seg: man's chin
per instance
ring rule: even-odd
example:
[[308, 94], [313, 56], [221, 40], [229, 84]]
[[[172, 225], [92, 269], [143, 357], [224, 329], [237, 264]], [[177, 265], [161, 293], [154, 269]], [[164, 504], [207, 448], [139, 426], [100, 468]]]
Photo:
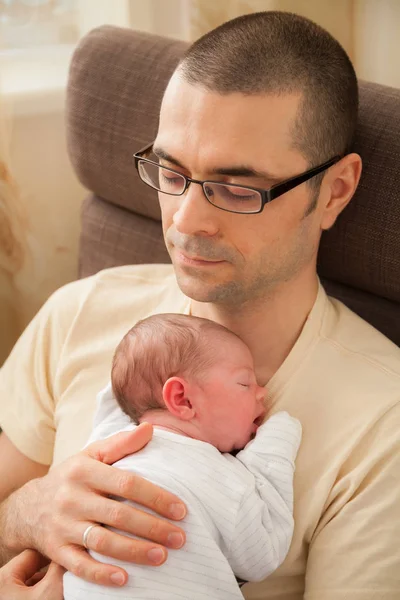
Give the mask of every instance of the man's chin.
[[192, 276], [183, 273], [175, 268], [175, 272], [178, 285], [184, 295], [195, 301], [202, 302], [212, 302], [215, 297], [215, 285], [208, 284], [204, 281]]
[[230, 280], [227, 272], [223, 273], [204, 272], [200, 270], [189, 268], [183, 268], [173, 262], [174, 269], [177, 282], [182, 292], [188, 297], [195, 301], [200, 302], [222, 304], [229, 306], [236, 306], [245, 300], [242, 287], [237, 281]]

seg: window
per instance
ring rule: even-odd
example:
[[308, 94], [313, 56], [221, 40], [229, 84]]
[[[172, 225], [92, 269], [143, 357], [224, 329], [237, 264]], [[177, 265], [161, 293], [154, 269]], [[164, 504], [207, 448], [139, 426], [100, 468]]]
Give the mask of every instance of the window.
[[70, 60], [75, 47], [80, 38], [93, 28], [106, 23], [123, 26], [130, 26], [129, 0], [0, 0], [0, 78], [1, 94], [10, 101], [15, 113], [45, 112], [59, 110], [63, 107]]
[[0, 0], [1, 15], [0, 20], [0, 34], [4, 50], [16, 50], [37, 48], [56, 45], [75, 44], [79, 38], [79, 9], [77, 0]]

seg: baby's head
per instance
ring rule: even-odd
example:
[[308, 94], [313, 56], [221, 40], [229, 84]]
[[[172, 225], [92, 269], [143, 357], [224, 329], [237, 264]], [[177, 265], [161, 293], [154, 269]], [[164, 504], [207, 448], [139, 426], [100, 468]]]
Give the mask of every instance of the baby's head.
[[265, 412], [264, 405], [265, 389], [257, 385], [252, 357], [248, 348], [240, 338], [224, 327], [206, 319], [176, 314], [159, 314], [140, 321], [127, 333], [117, 348], [114, 356], [112, 370], [112, 384], [115, 397], [123, 410], [137, 423], [147, 420], [160, 425], [175, 424], [184, 433], [194, 438], [209, 442], [223, 452], [227, 452], [244, 447], [254, 434]]

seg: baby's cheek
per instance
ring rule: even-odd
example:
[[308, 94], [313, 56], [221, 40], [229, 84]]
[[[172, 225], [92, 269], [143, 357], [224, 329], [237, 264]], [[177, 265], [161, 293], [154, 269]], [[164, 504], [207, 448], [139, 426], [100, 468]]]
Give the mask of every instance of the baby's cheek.
[[249, 405], [245, 407], [241, 415], [241, 419], [242, 429], [247, 430], [249, 429], [254, 419], [254, 410], [253, 405], [249, 403]]

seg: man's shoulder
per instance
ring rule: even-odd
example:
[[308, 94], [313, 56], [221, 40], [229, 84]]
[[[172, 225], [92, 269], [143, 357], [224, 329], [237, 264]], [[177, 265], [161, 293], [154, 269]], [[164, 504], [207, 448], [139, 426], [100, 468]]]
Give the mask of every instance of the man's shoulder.
[[170, 287], [177, 289], [177, 285], [172, 265], [162, 264], [142, 264], [140, 265], [129, 265], [105, 269], [85, 278], [68, 283], [63, 286], [54, 292], [50, 299], [52, 304], [63, 304], [70, 301], [77, 305], [83, 303], [89, 297], [94, 294], [102, 295], [107, 294], [123, 293], [125, 290], [140, 289], [149, 293], [160, 288]]
[[151, 285], [153, 284], [162, 283], [171, 279], [175, 280], [174, 272], [172, 264], [165, 264], [155, 263], [153, 264], [147, 264], [127, 265], [105, 269], [92, 276], [94, 278], [98, 281], [105, 282], [114, 282], [122, 284], [127, 281], [130, 283], [134, 281], [145, 284], [147, 283]]
[[338, 300], [329, 297], [327, 314], [321, 329], [321, 337], [336, 350], [349, 365], [363, 367], [366, 372], [381, 373], [382, 377], [400, 381], [400, 348], [374, 327]]
[[59, 289], [75, 293], [81, 290], [84, 294], [86, 290], [91, 289], [99, 285], [130, 285], [133, 283], [155, 285], [171, 280], [175, 280], [173, 268], [171, 264], [139, 264], [137, 265], [126, 265], [117, 267], [113, 267], [102, 270], [90, 276], [68, 283]]
[[93, 336], [100, 326], [106, 324], [109, 330], [112, 323], [121, 325], [119, 334], [130, 327], [134, 322], [151, 314], [165, 312], [185, 312], [188, 300], [179, 289], [172, 266], [158, 264], [154, 265], [141, 265], [117, 267], [104, 270], [86, 278], [68, 283], [54, 292], [36, 316], [36, 320], [53, 323], [60, 337], [73, 329], [89, 332]]

